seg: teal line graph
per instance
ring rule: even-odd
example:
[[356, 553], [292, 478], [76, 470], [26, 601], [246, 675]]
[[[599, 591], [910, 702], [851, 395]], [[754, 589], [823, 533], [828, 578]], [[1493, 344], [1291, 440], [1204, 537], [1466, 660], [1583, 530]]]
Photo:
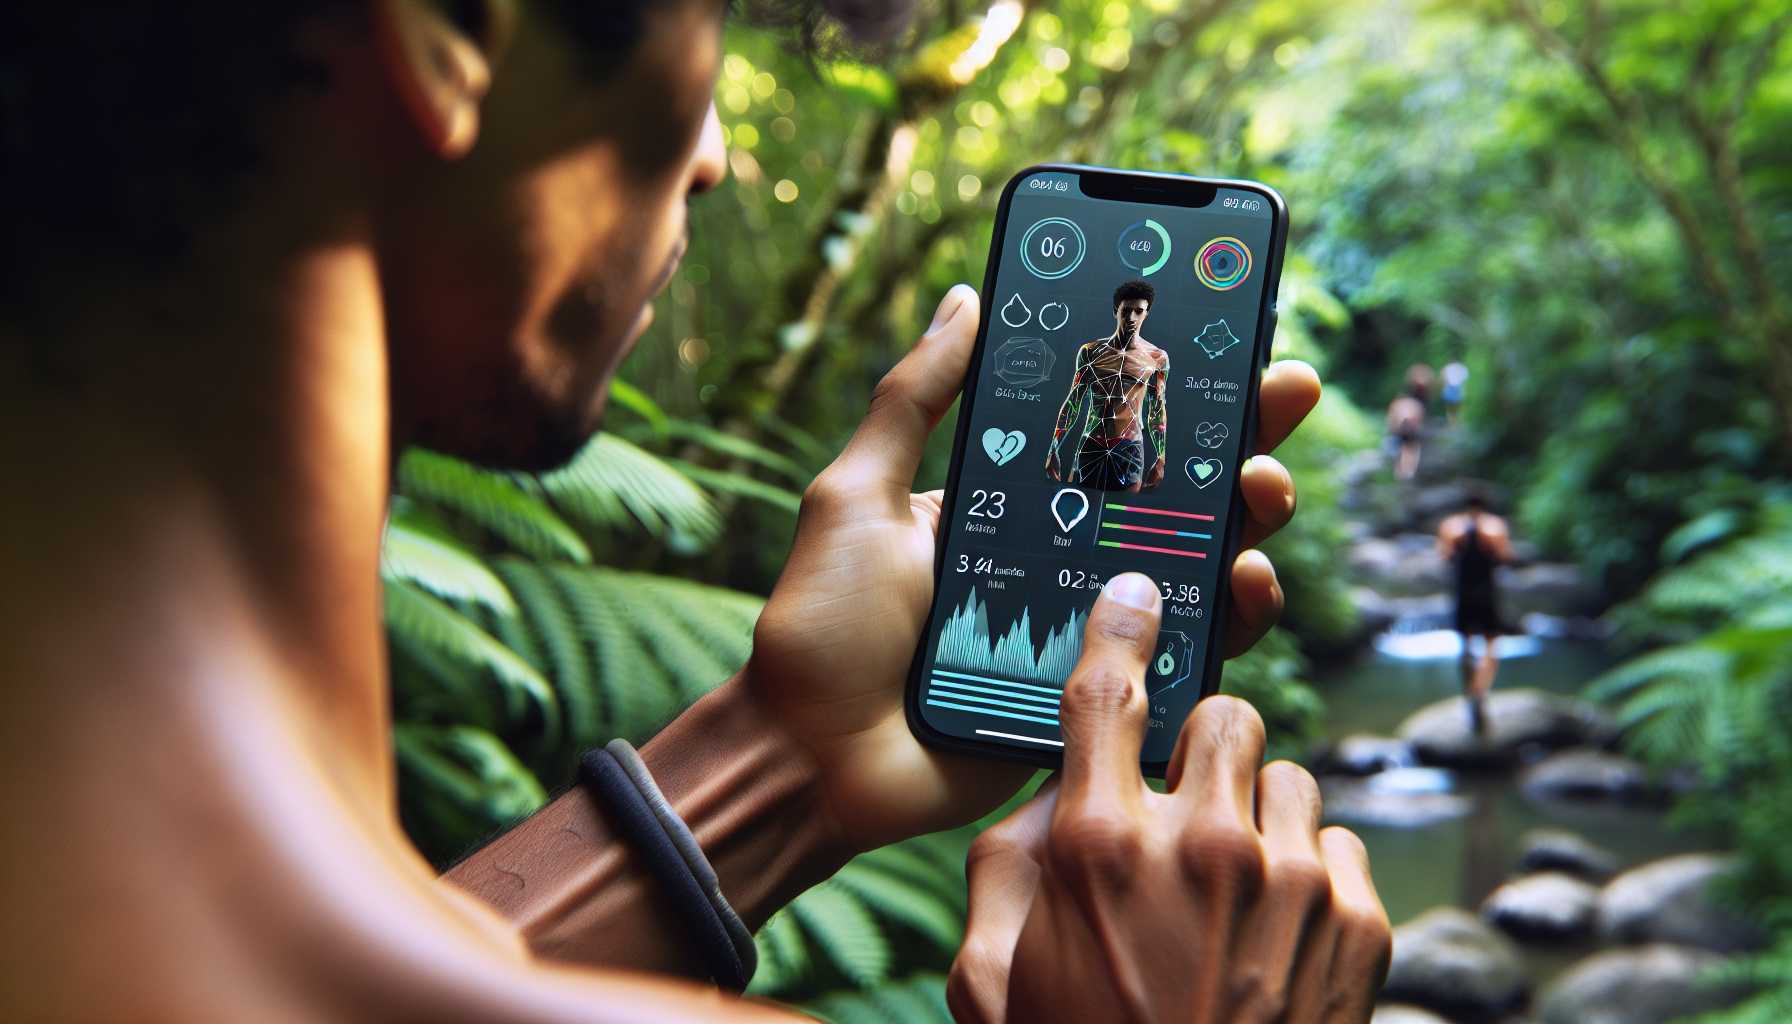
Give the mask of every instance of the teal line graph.
[[953, 612], [940, 631], [935, 660], [936, 669], [995, 676], [1002, 681], [1026, 681], [1046, 684], [1056, 691], [1069, 676], [1080, 656], [1086, 613], [1072, 611], [1067, 622], [1048, 632], [1042, 646], [1034, 648], [1029, 610], [1025, 608], [1004, 633], [992, 641], [988, 608], [972, 591]]

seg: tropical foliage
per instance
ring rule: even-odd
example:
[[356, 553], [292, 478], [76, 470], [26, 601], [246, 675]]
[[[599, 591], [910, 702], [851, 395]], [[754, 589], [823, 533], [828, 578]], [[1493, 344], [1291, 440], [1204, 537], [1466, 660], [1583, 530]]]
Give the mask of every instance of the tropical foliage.
[[1625, 663], [1593, 684], [1594, 695], [1616, 702], [1632, 748], [1659, 766], [1696, 770], [1697, 789], [1681, 802], [1680, 816], [1727, 834], [1742, 852], [1743, 872], [1732, 895], [1780, 937], [1768, 953], [1727, 967], [1727, 976], [1764, 986], [1757, 998], [1716, 1020], [1750, 1023], [1787, 1020], [1792, 1010], [1792, 853], [1784, 840], [1792, 831], [1792, 732], [1787, 729], [1787, 708], [1792, 707], [1792, 503], [1781, 499], [1765, 505], [1736, 527], [1734, 535], [1662, 573], [1622, 614], [1632, 634], [1683, 638]]
[[759, 598], [661, 575], [595, 565], [592, 553], [622, 536], [645, 535], [677, 548], [698, 548], [719, 536], [720, 520], [711, 494], [661, 459], [618, 437], [600, 434], [568, 467], [540, 479], [493, 472], [427, 451], [411, 451], [402, 458], [385, 542], [383, 564], [405, 821], [427, 854], [439, 861], [450, 859], [477, 839], [537, 808], [548, 790], [565, 784], [577, 752], [617, 736], [641, 740], [744, 663]]

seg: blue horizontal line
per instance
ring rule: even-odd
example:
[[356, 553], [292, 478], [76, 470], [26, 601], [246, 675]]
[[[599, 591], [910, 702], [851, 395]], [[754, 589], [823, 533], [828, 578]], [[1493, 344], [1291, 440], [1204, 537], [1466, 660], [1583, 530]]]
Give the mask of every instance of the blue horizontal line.
[[1059, 702], [1057, 699], [1027, 694], [1018, 694], [1003, 690], [935, 678], [932, 683], [936, 688], [943, 687], [947, 688], [1035, 702], [1046, 705], [1055, 709]]
[[936, 693], [930, 692], [929, 696], [936, 695], [952, 699], [1009, 708], [1015, 710], [1032, 712], [1042, 714], [1056, 714], [1057, 708], [1014, 703], [1009, 701], [952, 692]]
[[983, 708], [960, 705], [932, 699], [928, 699], [926, 703], [933, 706], [1033, 722], [1055, 726], [1059, 724], [1056, 718], [1047, 718], [1030, 715], [1025, 715], [988, 708]]
[[[1212, 534], [1208, 533], [1153, 528], [1146, 532], [1159, 535], [1173, 535], [1208, 540], [1212, 540]], [[1127, 530], [1127, 524], [1109, 523], [1101, 524], [1106, 528], [1111, 528], [1121, 530]]]
[[1038, 691], [1056, 696], [1062, 694], [1062, 689], [1039, 686], [1002, 679], [957, 672], [936, 668], [933, 673], [938, 676], [969, 680]]

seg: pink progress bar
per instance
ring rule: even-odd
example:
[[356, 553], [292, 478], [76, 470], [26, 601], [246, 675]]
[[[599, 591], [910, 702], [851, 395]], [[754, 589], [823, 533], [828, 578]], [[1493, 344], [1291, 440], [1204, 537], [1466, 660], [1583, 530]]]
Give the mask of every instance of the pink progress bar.
[[1105, 503], [1107, 509], [1178, 517], [1210, 522], [1215, 521], [1215, 516], [1139, 506], [1127, 506], [1115, 503]]
[[1106, 540], [1099, 541], [1100, 546], [1139, 550], [1205, 559], [1205, 553], [1165, 548]]

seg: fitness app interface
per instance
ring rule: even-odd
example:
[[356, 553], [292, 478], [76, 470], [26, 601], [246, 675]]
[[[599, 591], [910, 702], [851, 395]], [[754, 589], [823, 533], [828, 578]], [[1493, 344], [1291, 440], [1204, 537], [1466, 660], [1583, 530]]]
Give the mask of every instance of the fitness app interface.
[[1084, 196], [1075, 173], [1041, 172], [1024, 179], [1011, 199], [981, 364], [975, 378], [969, 437], [943, 535], [945, 563], [921, 660], [920, 712], [937, 731], [964, 739], [1037, 749], [1061, 748], [1058, 707], [1063, 685], [1080, 655], [1087, 612], [1108, 577], [1126, 571], [1140, 571], [1159, 582], [1165, 614], [1146, 682], [1150, 725], [1143, 753], [1145, 761], [1167, 761], [1181, 723], [1199, 696], [1222, 569], [1220, 557], [1241, 449], [1245, 394], [1254, 373], [1254, 344], [1275, 214], [1260, 192], [1220, 187], [1211, 205], [1199, 208], [1106, 200]]

